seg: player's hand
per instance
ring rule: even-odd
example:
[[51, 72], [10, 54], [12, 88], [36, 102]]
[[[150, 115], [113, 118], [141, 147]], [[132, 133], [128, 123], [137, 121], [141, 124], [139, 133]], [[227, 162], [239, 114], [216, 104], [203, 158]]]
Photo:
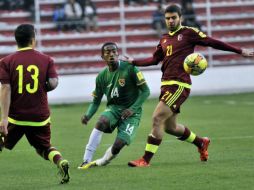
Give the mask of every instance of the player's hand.
[[128, 62], [132, 64], [134, 60], [133, 58], [126, 55], [123, 55], [121, 58], [121, 60]]
[[8, 119], [2, 119], [0, 123], [0, 133], [5, 136], [7, 136], [8, 132], [8, 128], [7, 130], [8, 124]]
[[123, 120], [133, 115], [135, 113], [130, 109], [126, 109], [122, 112], [121, 117], [122, 121]]
[[246, 57], [250, 57], [254, 56], [254, 50], [252, 49], [242, 49], [242, 56]]
[[85, 115], [81, 117], [81, 123], [87, 125], [89, 120], [89, 118]]

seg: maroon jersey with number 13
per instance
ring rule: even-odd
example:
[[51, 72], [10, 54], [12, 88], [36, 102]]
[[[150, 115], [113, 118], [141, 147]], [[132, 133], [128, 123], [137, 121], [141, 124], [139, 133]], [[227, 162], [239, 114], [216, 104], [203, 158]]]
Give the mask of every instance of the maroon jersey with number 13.
[[30, 48], [23, 48], [23, 49], [5, 57], [1, 60], [0, 65], [0, 81], [4, 84], [9, 83], [11, 86], [11, 103], [9, 113], [9, 117], [15, 120], [22, 121], [33, 121], [38, 122], [43, 121], [49, 118], [50, 113], [48, 105], [47, 93], [45, 85], [48, 78], [56, 78], [57, 74], [55, 69], [53, 60], [48, 56]]

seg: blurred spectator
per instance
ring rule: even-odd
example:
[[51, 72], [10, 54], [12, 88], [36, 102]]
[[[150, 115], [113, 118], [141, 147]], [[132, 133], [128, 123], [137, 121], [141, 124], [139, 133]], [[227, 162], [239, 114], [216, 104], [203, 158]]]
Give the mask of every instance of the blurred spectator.
[[82, 9], [79, 3], [76, 2], [76, 0], [68, 0], [67, 5], [66, 3], [64, 7], [65, 13], [65, 18], [67, 22], [67, 25], [68, 29], [75, 29], [80, 32], [83, 30], [82, 27], [83, 23], [82, 22]]
[[85, 27], [87, 31], [90, 31], [91, 29], [95, 31], [97, 31], [98, 27], [97, 20], [97, 12], [95, 4], [90, 0], [85, 0], [84, 11]]
[[195, 27], [199, 29], [201, 29], [201, 25], [196, 19], [195, 10], [194, 12], [193, 4], [193, 0], [182, 0], [181, 2], [183, 18], [183, 23], [181, 24], [188, 26]]
[[152, 28], [156, 30], [157, 32], [157, 36], [160, 37], [161, 37], [162, 34], [165, 33], [166, 29], [166, 26], [164, 14], [164, 10], [161, 4], [158, 4], [157, 8], [153, 14], [152, 15]]
[[84, 7], [85, 9], [86, 0], [75, 0], [80, 4], [82, 11], [82, 18], [84, 18]]
[[6, 0], [0, 0], [0, 10], [7, 10]]
[[30, 17], [33, 22], [35, 19], [35, 15], [34, 0], [0, 0], [0, 9], [3, 10], [13, 11], [19, 9], [23, 9], [25, 11], [29, 11], [30, 13]]
[[140, 4], [143, 5], [148, 3], [150, 1], [148, 0], [124, 0], [125, 4], [133, 6], [132, 5]]
[[34, 0], [25, 0], [23, 5], [23, 9], [26, 11], [29, 11], [30, 13], [30, 17], [32, 21], [35, 21], [35, 5]]
[[1, 0], [1, 3], [0, 3], [2, 7], [3, 10], [8, 10], [10, 11], [23, 8], [24, 2], [24, 0]]
[[60, 31], [64, 29], [65, 29], [65, 13], [64, 6], [61, 4], [57, 4], [54, 9], [53, 14], [53, 20], [56, 25], [58, 31]]

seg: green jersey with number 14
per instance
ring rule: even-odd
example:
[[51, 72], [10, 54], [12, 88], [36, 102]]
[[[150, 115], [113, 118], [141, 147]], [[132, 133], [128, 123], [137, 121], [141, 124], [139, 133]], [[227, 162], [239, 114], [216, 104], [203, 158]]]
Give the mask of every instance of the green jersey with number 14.
[[92, 95], [96, 98], [101, 99], [104, 94], [106, 95], [107, 99], [107, 106], [113, 105], [118, 106], [119, 106], [119, 108], [125, 109], [131, 106], [137, 99], [139, 95], [139, 88], [138, 86], [143, 84], [146, 82], [140, 70], [136, 67], [128, 63], [123, 61], [119, 61], [119, 67], [115, 71], [111, 72], [108, 67], [104, 68], [98, 75], [96, 79], [96, 87]]

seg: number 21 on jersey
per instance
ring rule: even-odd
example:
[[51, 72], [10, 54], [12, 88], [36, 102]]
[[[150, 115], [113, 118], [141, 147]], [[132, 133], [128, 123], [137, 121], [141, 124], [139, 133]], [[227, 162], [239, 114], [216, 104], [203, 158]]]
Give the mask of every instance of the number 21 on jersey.
[[[23, 93], [23, 85], [26, 85], [26, 91], [31, 94], [36, 92], [38, 89], [39, 80], [38, 82], [39, 71], [39, 68], [35, 65], [29, 65], [26, 70], [27, 71], [24, 71], [24, 66], [22, 65], [17, 65], [19, 66], [15, 69], [18, 71], [18, 93], [21, 94]], [[31, 77], [33, 81], [33, 84], [30, 83], [26, 84], [22, 84], [24, 83], [23, 79], [24, 75], [24, 72], [26, 72], [31, 73]]]
[[168, 45], [167, 47], [167, 51], [166, 56], [171, 56], [172, 54], [172, 45]]

